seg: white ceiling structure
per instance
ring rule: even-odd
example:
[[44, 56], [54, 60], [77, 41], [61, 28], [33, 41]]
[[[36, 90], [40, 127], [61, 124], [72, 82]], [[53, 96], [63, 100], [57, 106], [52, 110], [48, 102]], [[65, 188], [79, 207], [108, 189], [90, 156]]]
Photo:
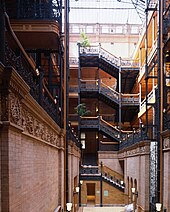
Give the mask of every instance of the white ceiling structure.
[[125, 23], [134, 24], [142, 24], [145, 20], [145, 0], [70, 0], [70, 13], [69, 15], [70, 23], [98, 23], [127, 24]]

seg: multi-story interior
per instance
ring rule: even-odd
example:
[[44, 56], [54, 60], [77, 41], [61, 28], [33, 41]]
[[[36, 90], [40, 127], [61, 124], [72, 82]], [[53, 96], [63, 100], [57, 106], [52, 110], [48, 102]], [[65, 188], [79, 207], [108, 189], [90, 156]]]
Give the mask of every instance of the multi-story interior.
[[[0, 211], [31, 211], [35, 212], [60, 211], [82, 211], [87, 206], [107, 206], [112, 207], [121, 206], [122, 211], [126, 204], [134, 211], [170, 211], [170, 205], [170, 145], [169, 118], [170, 42], [170, 0], [132, 1], [140, 17], [146, 22], [141, 32], [138, 25], [131, 25], [127, 23], [119, 26], [113, 23], [108, 25], [92, 24], [70, 24], [70, 63], [68, 59], [68, 29], [66, 25], [64, 35], [62, 29], [62, 9], [66, 10], [65, 19], [67, 25], [68, 1], [36, 0], [20, 0], [12, 1], [0, 1], [0, 141], [1, 145], [0, 154], [0, 176]], [[83, 30], [91, 40], [90, 44], [84, 45], [83, 41], [77, 42]]]
[[[169, 2], [167, 1], [160, 6], [156, 1], [148, 2], [146, 13], [147, 24], [143, 29], [142, 33], [136, 47], [133, 57], [126, 59], [114, 56], [114, 49], [110, 46], [110, 52], [102, 46], [108, 47], [106, 44], [101, 44], [102, 37], [100, 33], [92, 35], [88, 30], [89, 24], [84, 24], [84, 28], [75, 26], [76, 32], [74, 28], [75, 23], [71, 25], [71, 48], [75, 49], [73, 43], [78, 40], [75, 33], [82, 30], [87, 33], [92, 44], [88, 46], [81, 45], [81, 38], [78, 47], [78, 61], [72, 57], [70, 59], [70, 91], [69, 95], [70, 107], [70, 112], [69, 117], [74, 131], [78, 132], [82, 146], [80, 168], [80, 178], [83, 182], [80, 198], [81, 205], [93, 204], [98, 205], [127, 204], [135, 201], [135, 206], [140, 210], [153, 211], [156, 202], [165, 195], [165, 205], [167, 204], [167, 194], [161, 185], [163, 180], [160, 173], [163, 172], [163, 165], [167, 174], [168, 165], [159, 163], [160, 159], [164, 155], [168, 157], [164, 150], [162, 133], [166, 131], [167, 122], [165, 121], [168, 110], [168, 61], [169, 55], [168, 44], [169, 40], [168, 36]], [[141, 150], [146, 149], [145, 155], [145, 160], [143, 157], [144, 168], [141, 161], [136, 162], [134, 161], [142, 158]], [[162, 26], [157, 9], [162, 6], [163, 13]], [[150, 176], [145, 176], [145, 182], [140, 179], [144, 176], [138, 168], [143, 168], [145, 173], [150, 173]], [[132, 186], [139, 192], [133, 200]], [[136, 173], [126, 170], [130, 168], [136, 169]], [[142, 193], [146, 196], [142, 200]], [[92, 31], [94, 32], [97, 26], [94, 27]], [[142, 183], [145, 190], [142, 191]], [[114, 36], [118, 36], [115, 31]], [[166, 205], [165, 209], [170, 207]], [[165, 193], [162, 193], [162, 188]]]

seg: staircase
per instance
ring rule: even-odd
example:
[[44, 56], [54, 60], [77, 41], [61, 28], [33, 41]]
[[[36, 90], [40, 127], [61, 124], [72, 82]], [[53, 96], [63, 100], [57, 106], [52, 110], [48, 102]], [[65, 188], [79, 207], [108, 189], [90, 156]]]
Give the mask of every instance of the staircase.
[[124, 191], [125, 186], [124, 186], [123, 182], [121, 185], [121, 181], [117, 179], [116, 178], [111, 176], [106, 176], [102, 171], [102, 175], [101, 172], [101, 167], [99, 166], [86, 165], [82, 165], [80, 169], [80, 179], [85, 180], [101, 180], [101, 179], [105, 182], [119, 190]]
[[[124, 83], [129, 83], [132, 85], [134, 85], [137, 76], [139, 72], [139, 65], [137, 60], [128, 59], [122, 59], [115, 56], [104, 49], [99, 45], [98, 46], [82, 47], [80, 46], [79, 50], [80, 62], [80, 66], [83, 67], [98, 67], [118, 80], [119, 78], [119, 72], [121, 68], [122, 88], [124, 88]], [[125, 90], [122, 89], [124, 93], [130, 92], [125, 89]]]
[[81, 96], [84, 97], [92, 97], [90, 98], [100, 97], [98, 98], [107, 104], [108, 104], [111, 106], [117, 106], [118, 108], [119, 102], [121, 102], [121, 106], [139, 106], [139, 94], [122, 94], [122, 92], [119, 96], [119, 93], [115, 90], [103, 83], [102, 80], [98, 79], [99, 80], [80, 80], [80, 88]]
[[104, 120], [103, 121], [102, 116], [98, 116], [96, 117], [81, 117], [80, 124], [80, 128], [83, 129], [94, 129], [99, 131], [103, 134], [113, 139], [118, 142], [120, 141], [120, 136], [121, 134], [121, 139], [123, 139], [127, 138], [127, 135], [133, 132], [131, 131], [123, 131], [118, 129], [117, 127], [110, 124]]
[[124, 187], [125, 189], [124, 185], [122, 185], [119, 183], [113, 180], [112, 179], [102, 175], [102, 177], [103, 181], [116, 188], [122, 191], [124, 191]]

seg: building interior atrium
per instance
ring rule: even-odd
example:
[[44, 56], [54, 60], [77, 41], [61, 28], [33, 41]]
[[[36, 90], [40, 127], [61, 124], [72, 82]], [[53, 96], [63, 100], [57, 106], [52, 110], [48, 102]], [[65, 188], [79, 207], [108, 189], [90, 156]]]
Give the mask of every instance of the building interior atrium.
[[63, 212], [67, 211], [76, 212], [96, 211], [135, 212], [170, 212], [170, 0], [12, 0], [0, 0], [0, 7], [0, 212]]

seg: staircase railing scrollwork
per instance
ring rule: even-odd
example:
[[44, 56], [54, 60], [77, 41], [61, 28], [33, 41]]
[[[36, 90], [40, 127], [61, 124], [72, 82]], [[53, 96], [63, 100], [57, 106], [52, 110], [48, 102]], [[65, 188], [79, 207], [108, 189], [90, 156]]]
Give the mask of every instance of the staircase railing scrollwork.
[[[81, 91], [92, 92], [97, 92], [97, 90], [99, 94], [101, 94], [112, 101], [118, 104], [119, 104], [119, 93], [115, 90], [109, 86], [103, 83], [102, 80], [98, 79], [99, 80], [82, 80], [81, 78], [80, 83], [80, 89]], [[139, 105], [139, 94], [121, 94], [121, 99], [122, 105]]]
[[128, 67], [135, 68], [139, 68], [139, 60], [133, 59], [125, 59], [121, 58], [121, 59], [112, 54], [103, 48], [102, 49], [101, 45], [96, 45], [98, 46], [92, 46], [86, 47], [80, 46], [80, 56], [81, 54], [85, 54], [98, 55], [100, 59], [101, 58], [112, 64], [117, 67], [121, 66], [122, 68], [125, 67], [130, 68]]

